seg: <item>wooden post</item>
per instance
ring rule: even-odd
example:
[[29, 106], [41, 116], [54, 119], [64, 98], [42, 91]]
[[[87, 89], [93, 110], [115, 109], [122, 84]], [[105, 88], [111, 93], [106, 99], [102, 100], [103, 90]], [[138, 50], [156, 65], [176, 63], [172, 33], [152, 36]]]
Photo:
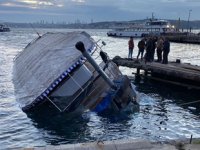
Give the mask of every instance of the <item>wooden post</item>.
[[147, 74], [148, 76], [148, 71], [146, 69], [144, 74], [146, 78]]
[[140, 68], [137, 68], [137, 75], [140, 76]]
[[141, 80], [140, 73], [140, 68], [137, 68], [136, 74], [135, 77], [136, 81], [140, 81]]

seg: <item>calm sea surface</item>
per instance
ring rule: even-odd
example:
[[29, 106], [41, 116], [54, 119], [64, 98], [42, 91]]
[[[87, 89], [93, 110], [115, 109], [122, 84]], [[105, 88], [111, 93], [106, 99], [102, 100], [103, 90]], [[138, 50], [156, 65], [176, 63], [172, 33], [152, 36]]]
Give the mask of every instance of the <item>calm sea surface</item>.
[[[200, 100], [200, 92], [178, 88], [159, 83], [154, 83], [147, 81], [142, 81], [138, 83], [134, 82], [139, 93], [140, 105], [140, 109], [133, 113], [126, 113], [114, 115], [100, 116], [92, 112], [86, 112], [81, 116], [70, 116], [65, 114], [50, 116], [48, 114], [44, 117], [39, 118], [31, 115], [27, 116], [20, 108], [15, 98], [14, 87], [12, 80], [12, 70], [14, 57], [30, 42], [38, 36], [32, 29], [12, 29], [12, 31], [7, 33], [0, 33], [0, 141], [1, 149], [20, 147], [43, 146], [43, 145], [52, 144], [54, 145], [70, 143], [86, 142], [98, 140], [129, 139], [133, 139], [137, 138], [142, 139], [148, 139], [154, 141], [161, 141], [180, 138], [189, 138], [192, 133], [194, 138], [200, 138], [200, 103], [181, 106], [181, 104], [191, 101]], [[103, 48], [109, 55], [112, 58], [117, 55], [123, 57], [127, 57], [128, 50], [127, 49], [127, 38], [114, 38], [106, 36], [106, 30], [85, 30], [96, 40], [100, 39], [106, 42], [108, 44]], [[200, 45], [182, 44], [171, 43], [171, 51], [169, 55], [169, 60], [174, 60], [178, 58], [183, 62], [190, 63], [196, 65], [200, 65]], [[40, 34], [48, 32], [67, 32], [73, 30], [59, 29], [37, 29]], [[125, 74], [132, 75], [133, 70], [126, 68], [121, 68], [121, 71]], [[136, 46], [134, 50], [134, 56], [136, 56], [138, 50]], [[139, 39], [135, 39], [135, 43], [136, 45]]]

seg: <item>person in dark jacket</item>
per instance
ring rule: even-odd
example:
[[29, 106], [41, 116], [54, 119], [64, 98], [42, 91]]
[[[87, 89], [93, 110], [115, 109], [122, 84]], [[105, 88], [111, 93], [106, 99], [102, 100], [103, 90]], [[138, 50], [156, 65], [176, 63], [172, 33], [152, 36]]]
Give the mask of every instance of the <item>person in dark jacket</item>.
[[151, 60], [151, 53], [153, 46], [153, 42], [151, 37], [150, 36], [147, 40], [146, 45], [146, 50], [145, 59], [145, 63], [148, 62], [152, 61]]
[[170, 51], [170, 43], [168, 39], [166, 37], [163, 44], [163, 62], [161, 63], [166, 64], [168, 64], [168, 55]]
[[153, 37], [152, 38], [152, 47], [150, 53], [150, 61], [154, 61], [155, 50], [156, 48], [157, 37], [155, 36]]
[[157, 49], [157, 59], [158, 57], [157, 62], [162, 62], [162, 58], [163, 44], [163, 40], [161, 36], [158, 40], [156, 45]]
[[143, 59], [143, 55], [145, 47], [145, 39], [143, 39], [138, 42], [138, 47], [139, 51], [138, 52], [137, 58], [138, 60], [140, 53], [141, 55], [141, 61]]

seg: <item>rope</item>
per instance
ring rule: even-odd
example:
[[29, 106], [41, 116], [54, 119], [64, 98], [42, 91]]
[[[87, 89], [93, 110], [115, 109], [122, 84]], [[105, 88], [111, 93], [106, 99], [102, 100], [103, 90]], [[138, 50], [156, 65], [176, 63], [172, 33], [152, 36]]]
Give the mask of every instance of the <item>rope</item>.
[[189, 105], [187, 104], [192, 104], [200, 102], [200, 100], [196, 100], [198, 101], [194, 101], [186, 103], [180, 104], [180, 106]]
[[30, 22], [30, 24], [33, 30], [37, 33], [38, 37], [42, 37], [41, 36], [33, 26]]
[[[200, 100], [196, 100], [198, 101], [186, 102], [188, 103], [177, 104], [180, 106], [184, 106], [190, 104], [194, 104], [200, 102]], [[143, 107], [150, 106], [160, 108], [159, 106], [153, 105], [147, 105], [149, 104], [145, 105], [141, 105], [141, 104], [138, 106], [145, 106]]]
[[63, 111], [51, 100], [48, 96], [44, 96], [57, 108], [61, 113]]

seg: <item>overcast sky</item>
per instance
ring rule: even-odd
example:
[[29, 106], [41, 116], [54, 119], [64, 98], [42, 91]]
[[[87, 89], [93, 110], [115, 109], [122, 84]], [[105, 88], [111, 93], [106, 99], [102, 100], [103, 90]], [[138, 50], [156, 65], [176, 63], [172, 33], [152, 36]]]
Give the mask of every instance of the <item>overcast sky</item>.
[[93, 22], [106, 21], [126, 21], [138, 19], [144, 19], [151, 16], [153, 11], [155, 18], [170, 19], [178, 19], [179, 17], [183, 20], [187, 20], [190, 12], [191, 12], [190, 20], [200, 20], [200, 0], [0, 0], [0, 21], [19, 22], [36, 22], [42, 20], [50, 22], [74, 22], [75, 20], [79, 20], [82, 22], [86, 22], [90, 23], [93, 19]]

